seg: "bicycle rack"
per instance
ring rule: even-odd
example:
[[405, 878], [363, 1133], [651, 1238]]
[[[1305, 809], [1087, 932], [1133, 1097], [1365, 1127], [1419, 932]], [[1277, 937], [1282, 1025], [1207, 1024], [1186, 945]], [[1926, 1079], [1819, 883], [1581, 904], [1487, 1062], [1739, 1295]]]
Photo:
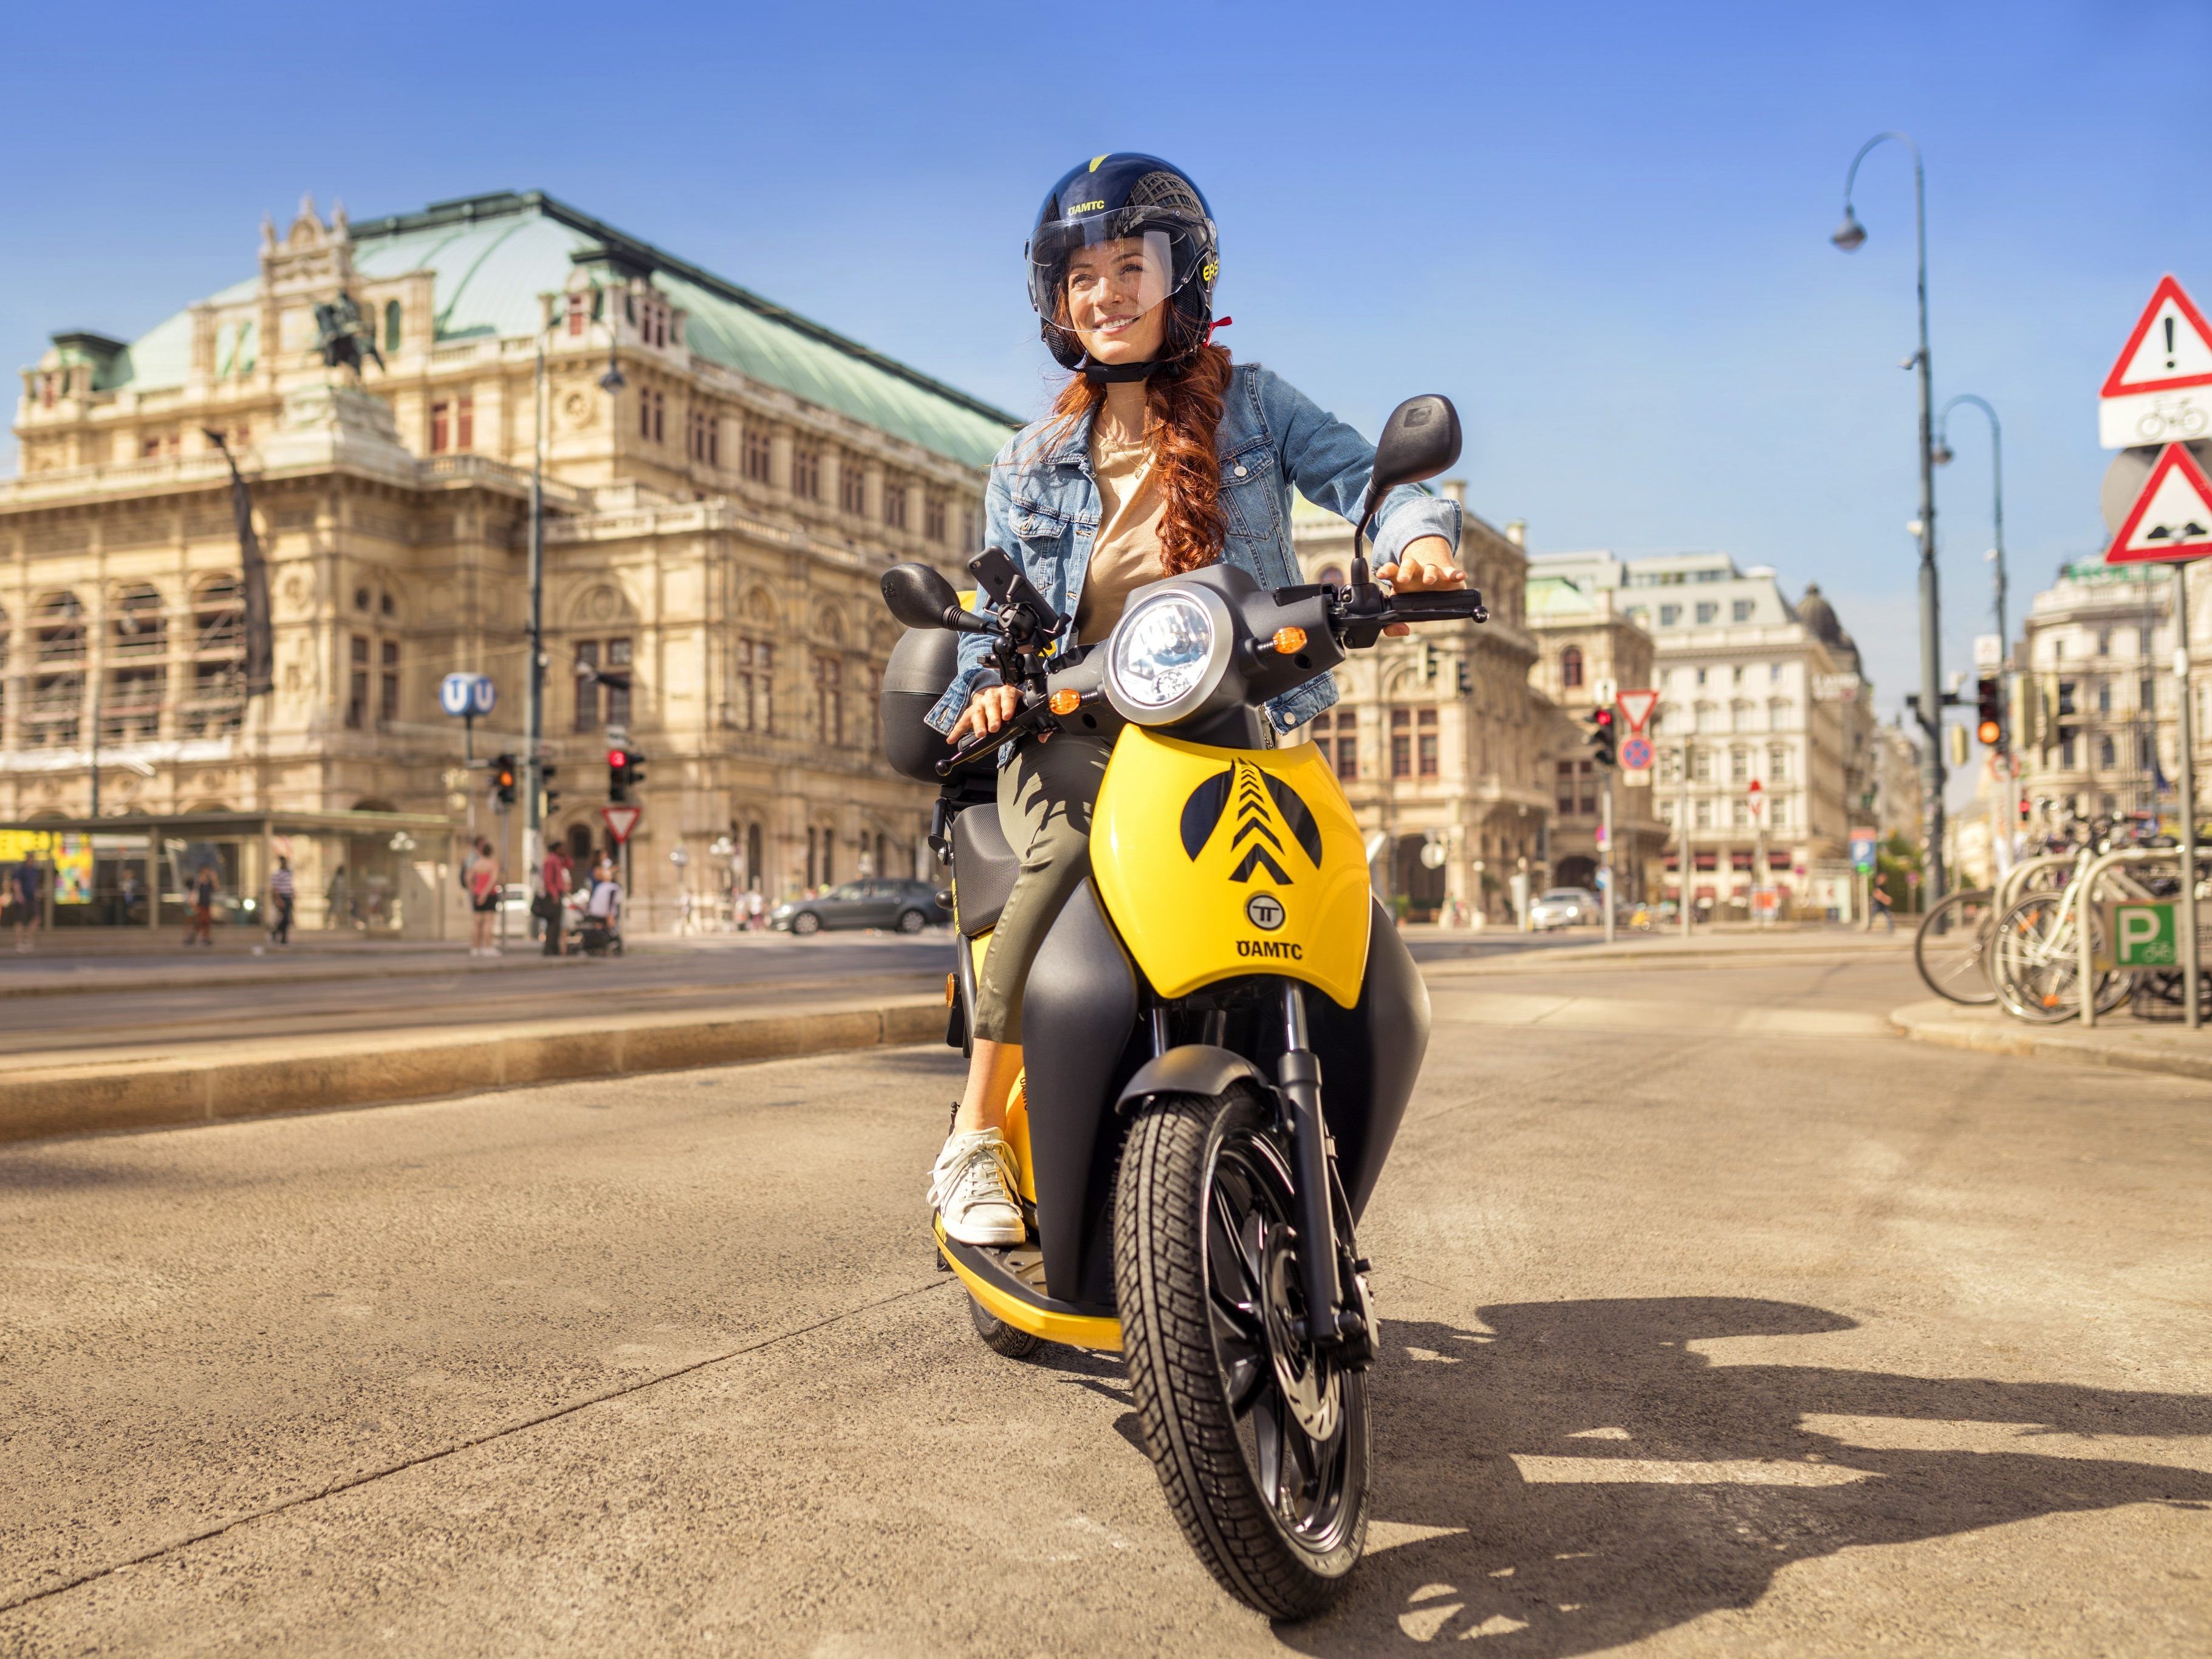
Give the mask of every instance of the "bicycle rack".
[[[2094, 902], [2096, 883], [2106, 870], [2121, 865], [2166, 861], [2180, 866], [2180, 849], [2132, 848], [2106, 853], [2093, 860], [2075, 886], [2084, 913], [2077, 921], [2078, 957], [2081, 1000], [2081, 1020], [2085, 1029], [2094, 1027], [2096, 1022], [2093, 931], [2087, 917], [2087, 908]], [[2067, 904], [2071, 899], [2071, 894], [2062, 899], [2060, 918], [2063, 922]]]
[[2041, 870], [2074, 863], [2078, 857], [2078, 852], [2069, 851], [2065, 853], [2040, 854], [2017, 862], [2000, 878], [1993, 900], [1994, 915], [2000, 918], [2021, 897], [2028, 877]]

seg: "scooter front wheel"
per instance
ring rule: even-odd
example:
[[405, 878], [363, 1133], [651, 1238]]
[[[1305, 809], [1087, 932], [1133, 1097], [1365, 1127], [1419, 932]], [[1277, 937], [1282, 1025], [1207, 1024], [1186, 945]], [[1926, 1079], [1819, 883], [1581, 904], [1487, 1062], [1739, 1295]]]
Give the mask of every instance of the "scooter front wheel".
[[1114, 1218], [1115, 1285], [1126, 1361], [1145, 1443], [1186, 1540], [1225, 1589], [1272, 1619], [1301, 1619], [1320, 1612], [1339, 1593], [1364, 1547], [1370, 1455], [1366, 1379], [1305, 1347], [1291, 1167], [1258, 1102], [1240, 1094], [1228, 1097], [1160, 1097], [1133, 1123], [1119, 1165]]

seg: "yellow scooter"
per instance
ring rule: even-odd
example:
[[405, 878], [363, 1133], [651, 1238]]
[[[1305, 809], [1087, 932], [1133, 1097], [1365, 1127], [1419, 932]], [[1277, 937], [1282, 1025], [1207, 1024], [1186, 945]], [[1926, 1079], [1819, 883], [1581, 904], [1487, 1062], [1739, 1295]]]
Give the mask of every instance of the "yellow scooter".
[[[1337, 1594], [1364, 1548], [1370, 1455], [1366, 1374], [1376, 1354], [1376, 1322], [1354, 1234], [1419, 1073], [1430, 1020], [1425, 986], [1370, 890], [1361, 830], [1332, 769], [1311, 744], [1278, 748], [1262, 706], [1373, 642], [1390, 622], [1487, 617], [1479, 592], [1389, 593], [1355, 556], [1350, 585], [1265, 590], [1241, 568], [1223, 563], [1137, 589], [1109, 639], [1083, 651], [1063, 647], [1068, 629], [1006, 554], [989, 550], [969, 565], [983, 591], [972, 611], [929, 566], [895, 566], [882, 580], [887, 603], [908, 629], [884, 680], [884, 726], [894, 764], [943, 786], [931, 842], [951, 865], [958, 947], [947, 1042], [968, 1048], [978, 968], [1018, 868], [994, 809], [991, 763], [1000, 745], [1066, 730], [1111, 738], [1114, 748], [1092, 814], [1091, 875], [1068, 902], [1039, 953], [1024, 993], [1024, 1073], [1007, 1105], [1007, 1130], [1032, 1231], [1021, 1246], [984, 1249], [937, 1237], [986, 1342], [1018, 1358], [1047, 1340], [1123, 1353], [1147, 1450], [1189, 1542], [1225, 1589], [1271, 1617], [1311, 1615]], [[950, 679], [957, 632], [988, 633], [1001, 681], [1020, 688], [1020, 708], [1006, 727], [951, 753], [921, 720]], [[1447, 399], [1425, 396], [1395, 410], [1379, 447], [1354, 550], [1388, 490], [1441, 473], [1459, 456], [1459, 421]]]

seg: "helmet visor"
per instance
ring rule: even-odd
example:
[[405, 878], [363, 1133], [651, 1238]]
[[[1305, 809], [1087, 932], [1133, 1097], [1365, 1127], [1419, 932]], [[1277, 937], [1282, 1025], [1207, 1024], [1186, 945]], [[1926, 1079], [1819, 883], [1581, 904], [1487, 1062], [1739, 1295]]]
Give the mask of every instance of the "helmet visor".
[[1046, 321], [1079, 333], [1111, 335], [1160, 306], [1197, 274], [1198, 241], [1187, 228], [1173, 224], [1129, 222], [1139, 216], [1124, 213], [1100, 215], [1049, 226], [1036, 237], [1030, 248], [1030, 282], [1032, 304]]

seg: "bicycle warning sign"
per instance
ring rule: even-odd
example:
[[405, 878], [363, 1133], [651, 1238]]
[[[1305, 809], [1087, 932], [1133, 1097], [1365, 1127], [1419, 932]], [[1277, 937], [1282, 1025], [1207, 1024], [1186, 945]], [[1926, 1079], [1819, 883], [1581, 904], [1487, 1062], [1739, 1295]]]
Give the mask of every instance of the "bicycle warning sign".
[[2172, 275], [2163, 276], [2100, 387], [2100, 444], [2112, 450], [2195, 440], [2212, 435], [2212, 326]]

